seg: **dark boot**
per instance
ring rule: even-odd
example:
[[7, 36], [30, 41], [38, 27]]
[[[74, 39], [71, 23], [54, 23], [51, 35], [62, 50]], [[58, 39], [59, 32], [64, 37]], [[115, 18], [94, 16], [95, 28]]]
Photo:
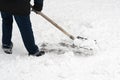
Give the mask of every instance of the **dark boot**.
[[35, 53], [29, 53], [29, 56], [34, 56], [38, 57], [44, 55], [45, 53], [45, 51], [39, 51], [39, 50]]
[[3, 44], [2, 47], [3, 51], [7, 54], [12, 54], [13, 43], [12, 43], [9, 45]]

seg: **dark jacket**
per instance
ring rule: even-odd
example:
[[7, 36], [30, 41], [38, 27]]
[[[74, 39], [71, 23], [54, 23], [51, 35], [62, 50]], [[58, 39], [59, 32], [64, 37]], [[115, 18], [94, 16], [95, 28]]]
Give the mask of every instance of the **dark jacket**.
[[[26, 15], [30, 14], [30, 0], [0, 0], [0, 11], [8, 12], [15, 15]], [[43, 0], [34, 0], [34, 3], [41, 4], [43, 5]]]

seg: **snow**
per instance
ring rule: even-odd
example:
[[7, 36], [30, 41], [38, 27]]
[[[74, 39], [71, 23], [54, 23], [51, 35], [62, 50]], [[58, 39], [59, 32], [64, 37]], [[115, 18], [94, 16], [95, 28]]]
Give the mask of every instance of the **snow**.
[[[120, 26], [120, 1], [118, 0], [55, 0], [49, 1], [51, 0], [45, 0], [45, 3], [43, 13], [44, 13], [51, 18], [57, 23], [63, 27], [67, 31], [75, 36], [84, 36], [93, 40], [97, 40], [98, 46], [98, 48], [97, 53], [91, 56], [81, 56], [75, 55], [70, 51], [63, 54], [59, 55], [56, 53], [47, 53], [43, 56], [39, 57], [29, 57], [28, 58], [26, 49], [24, 47], [19, 31], [15, 22], [14, 23], [13, 32], [13, 36], [12, 40], [14, 44], [13, 53], [12, 55], [8, 55], [3, 52], [1, 48], [0, 49], [0, 80], [120, 80], [120, 44], [120, 30], [119, 32]], [[71, 40], [52, 25], [40, 16], [32, 12], [31, 15], [31, 19], [36, 42], [39, 46], [39, 44], [44, 42], [51, 43], [56, 43], [61, 42], [65, 40], [69, 41], [72, 43], [73, 41]], [[3, 34], [0, 34], [0, 40], [2, 36], [2, 35]], [[1, 18], [0, 20], [0, 25], [1, 23]]]

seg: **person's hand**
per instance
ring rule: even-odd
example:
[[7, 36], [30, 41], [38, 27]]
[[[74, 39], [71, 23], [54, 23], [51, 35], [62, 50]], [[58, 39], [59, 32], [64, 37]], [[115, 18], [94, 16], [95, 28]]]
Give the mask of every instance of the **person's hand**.
[[34, 4], [34, 6], [32, 6], [33, 11], [35, 11], [37, 13], [42, 11], [43, 5], [41, 4]]

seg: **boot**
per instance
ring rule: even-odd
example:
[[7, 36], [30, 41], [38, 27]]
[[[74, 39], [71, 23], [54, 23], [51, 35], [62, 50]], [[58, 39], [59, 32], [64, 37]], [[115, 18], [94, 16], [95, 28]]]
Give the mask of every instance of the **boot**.
[[45, 53], [45, 51], [39, 51], [39, 50], [35, 53], [29, 53], [29, 56], [34, 56], [38, 57], [44, 55]]
[[12, 43], [9, 45], [3, 44], [2, 47], [3, 51], [7, 54], [12, 54], [13, 43]]

